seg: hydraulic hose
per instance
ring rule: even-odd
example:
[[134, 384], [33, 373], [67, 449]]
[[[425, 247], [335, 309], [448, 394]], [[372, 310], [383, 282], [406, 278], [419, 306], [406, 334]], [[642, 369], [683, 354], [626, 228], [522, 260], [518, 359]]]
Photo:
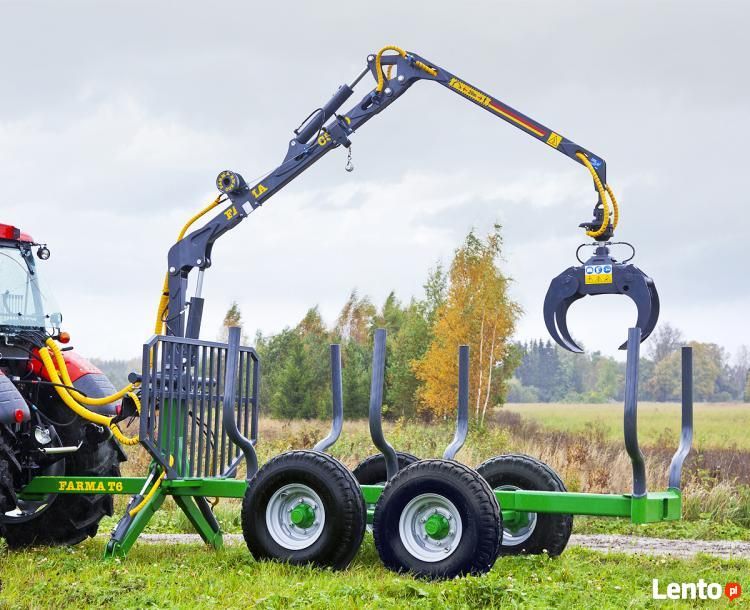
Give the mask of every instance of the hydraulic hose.
[[[407, 55], [406, 51], [399, 47], [394, 45], [387, 45], [378, 51], [375, 61], [376, 65], [377, 83], [375, 91], [379, 93], [383, 91], [385, 81], [385, 77], [381, 63], [383, 55], [385, 51], [396, 51], [403, 59]], [[415, 63], [417, 67], [424, 71], [432, 76], [437, 76], [438, 71], [421, 61], [417, 60]], [[390, 77], [390, 69], [388, 75]]]
[[608, 197], [611, 199], [613, 212], [612, 225], [614, 230], [616, 228], [619, 220], [619, 206], [612, 190], [609, 185], [604, 186], [601, 181], [595, 169], [585, 154], [577, 151], [576, 156], [581, 162], [590, 172], [603, 207], [603, 216], [602, 223], [598, 229], [585, 231], [587, 235], [595, 238], [601, 236], [606, 230], [610, 222], [610, 211]]
[[[143, 509], [157, 491], [166, 475], [166, 470], [163, 470], [148, 492], [138, 504], [129, 510], [129, 514], [132, 518]], [[169, 460], [170, 468], [174, 463], [174, 458], [171, 454]]]
[[73, 389], [73, 383], [70, 377], [62, 352], [53, 339], [48, 338], [45, 343], [49, 349], [54, 355], [60, 375], [70, 394], [77, 402], [87, 405], [94, 406], [101, 406], [109, 404], [133, 392], [137, 387], [133, 384], [129, 384], [114, 394], [108, 396], [97, 398], [87, 397]]
[[[64, 385], [60, 376], [54, 364], [48, 348], [41, 348], [38, 352], [46, 371], [54, 385], [55, 390], [65, 405], [69, 407], [76, 415], [88, 421], [105, 426], [109, 429], [118, 441], [125, 445], [136, 445], [139, 441], [138, 436], [130, 437], [125, 436], [113, 422], [114, 416], [106, 416], [88, 409], [75, 400], [68, 389]], [[129, 395], [134, 402], [139, 413], [140, 411], [140, 401], [134, 392], [128, 391], [122, 395]], [[67, 368], [63, 359], [61, 369], [68, 378]], [[108, 402], [103, 403], [113, 402], [110, 395]]]

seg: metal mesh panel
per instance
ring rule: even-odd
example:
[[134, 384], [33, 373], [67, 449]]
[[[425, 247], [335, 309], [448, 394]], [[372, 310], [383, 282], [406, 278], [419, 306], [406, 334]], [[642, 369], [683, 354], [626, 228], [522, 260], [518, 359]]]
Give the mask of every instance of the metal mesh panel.
[[[243, 456], [242, 450], [228, 437], [223, 424], [224, 389], [226, 381], [227, 344], [175, 337], [156, 336], [143, 348], [142, 405], [140, 424], [140, 438], [142, 443], [156, 460], [169, 470], [170, 478], [200, 477], [204, 478], [233, 476]], [[240, 433], [254, 444], [257, 438], [259, 378], [259, 363], [255, 349], [240, 346], [237, 370], [235, 374], [234, 416]]]

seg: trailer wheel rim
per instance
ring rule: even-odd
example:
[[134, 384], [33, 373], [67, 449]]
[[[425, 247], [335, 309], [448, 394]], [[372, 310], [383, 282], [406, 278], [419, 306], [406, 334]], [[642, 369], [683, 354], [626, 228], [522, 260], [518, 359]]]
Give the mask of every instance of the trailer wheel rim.
[[[414, 497], [402, 510], [399, 520], [399, 533], [401, 541], [408, 552], [416, 558], [422, 561], [432, 563], [440, 561], [452, 555], [460, 543], [463, 529], [461, 516], [455, 505], [451, 501], [439, 494], [427, 493]], [[441, 528], [444, 523], [448, 523], [447, 529]]]
[[[286, 485], [280, 488], [271, 496], [266, 509], [266, 525], [270, 535], [277, 544], [289, 550], [301, 550], [309, 547], [319, 539], [325, 526], [325, 508], [318, 494], [307, 485], [294, 483]], [[315, 515], [311, 522], [305, 517], [310, 514]]]
[[[527, 520], [526, 524], [519, 527], [513, 528], [503, 527], [503, 531], [502, 546], [516, 546], [525, 542], [532, 536], [537, 524], [537, 513], [530, 513], [525, 513]], [[521, 490], [521, 488], [513, 485], [502, 485], [495, 487], [495, 491], [514, 491]]]

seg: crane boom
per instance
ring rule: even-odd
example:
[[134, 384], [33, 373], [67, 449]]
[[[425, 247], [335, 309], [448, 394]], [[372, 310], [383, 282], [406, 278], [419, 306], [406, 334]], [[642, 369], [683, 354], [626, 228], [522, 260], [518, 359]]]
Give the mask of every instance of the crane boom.
[[[212, 244], [222, 235], [236, 226], [253, 211], [329, 152], [341, 146], [348, 148], [351, 144], [349, 137], [368, 121], [391, 105], [419, 80], [434, 81], [588, 168], [594, 178], [599, 196], [594, 209], [594, 221], [582, 224], [589, 234], [601, 242], [609, 239], [616, 223], [611, 221], [604, 191], [606, 187], [606, 164], [603, 159], [567, 138], [424, 58], [396, 47], [385, 47], [376, 54], [368, 56], [366, 69], [350, 84], [343, 84], [326, 104], [312, 113], [294, 133], [281, 164], [254, 184], [247, 184], [240, 174], [230, 171], [222, 171], [217, 178], [217, 187], [226, 197], [222, 211], [203, 226], [182, 238], [170, 249], [168, 257], [168, 313], [165, 317], [167, 334], [181, 336], [186, 332], [184, 316], [188, 273], [195, 268], [202, 270], [210, 266]], [[378, 84], [344, 114], [337, 114], [339, 110], [352, 95], [356, 85], [369, 71]], [[385, 51], [396, 52], [386, 56]]]

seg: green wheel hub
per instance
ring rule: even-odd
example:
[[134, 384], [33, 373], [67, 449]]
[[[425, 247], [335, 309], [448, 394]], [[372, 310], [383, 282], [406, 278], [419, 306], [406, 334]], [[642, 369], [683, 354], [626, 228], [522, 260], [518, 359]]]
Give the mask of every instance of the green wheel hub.
[[301, 502], [291, 510], [290, 517], [291, 523], [295, 526], [304, 529], [306, 529], [313, 525], [316, 516], [315, 511], [312, 506], [304, 502]]
[[511, 519], [504, 519], [503, 524], [504, 528], [516, 534], [520, 530], [528, 526], [531, 520], [529, 513], [525, 512], [514, 511], [513, 518]]
[[450, 530], [450, 524], [446, 517], [439, 513], [435, 513], [428, 518], [424, 524], [425, 531], [430, 538], [437, 540], [442, 540], [447, 536]]

